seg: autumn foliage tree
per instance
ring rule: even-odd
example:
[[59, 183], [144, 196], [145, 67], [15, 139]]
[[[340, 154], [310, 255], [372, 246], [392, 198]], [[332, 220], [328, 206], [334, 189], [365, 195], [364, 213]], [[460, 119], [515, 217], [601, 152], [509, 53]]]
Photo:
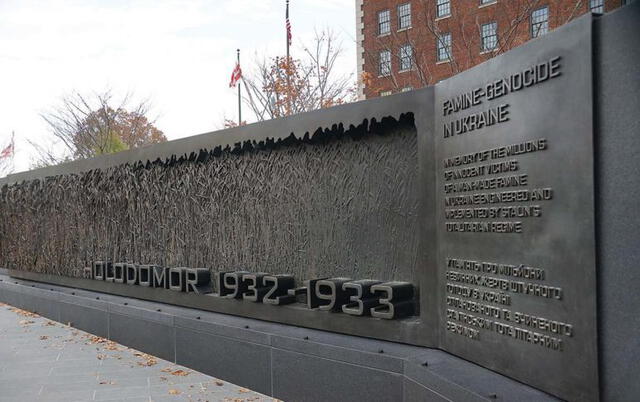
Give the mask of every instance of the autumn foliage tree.
[[76, 92], [62, 98], [60, 104], [49, 111], [41, 114], [49, 129], [55, 143], [62, 147], [44, 146], [31, 142], [38, 155], [35, 166], [44, 166], [56, 164], [66, 161], [92, 157], [97, 155], [113, 153], [166, 141], [165, 134], [154, 125], [154, 121], [148, 119], [149, 104], [146, 100], [129, 107], [129, 94], [118, 102], [110, 90], [86, 96]]
[[333, 106], [355, 100], [356, 92], [352, 74], [340, 75], [334, 70], [343, 52], [343, 48], [336, 35], [330, 30], [316, 32], [312, 47], [304, 47], [302, 59], [278, 57], [257, 61], [254, 72], [243, 76], [242, 80], [246, 89], [246, 94], [243, 99], [245, 104], [249, 107], [259, 121], [281, 117]]

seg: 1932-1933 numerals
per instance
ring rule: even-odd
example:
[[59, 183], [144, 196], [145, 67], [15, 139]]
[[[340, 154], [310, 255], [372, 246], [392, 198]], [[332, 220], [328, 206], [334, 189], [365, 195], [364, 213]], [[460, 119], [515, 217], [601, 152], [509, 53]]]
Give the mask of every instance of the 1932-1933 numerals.
[[353, 280], [349, 278], [327, 278], [306, 280], [303, 287], [295, 287], [295, 278], [290, 275], [273, 275], [265, 273], [253, 273], [242, 271], [217, 272], [216, 279], [220, 297], [232, 298], [275, 305], [284, 305], [294, 303], [304, 303], [308, 308], [334, 312], [339, 312], [356, 316], [369, 316], [385, 319], [394, 319], [414, 315], [414, 285], [407, 282], [385, 282], [374, 280]]
[[278, 306], [301, 302], [310, 309], [316, 309], [355, 316], [368, 316], [384, 319], [397, 319], [415, 314], [415, 293], [413, 284], [406, 282], [386, 282], [375, 280], [353, 280], [349, 278], [325, 278], [305, 280], [302, 287], [296, 287], [294, 276], [286, 274], [276, 275], [243, 271], [234, 271], [218, 272], [215, 277], [218, 293], [213, 293], [210, 269], [203, 268], [167, 267], [126, 263], [116, 263], [97, 261], [92, 266], [85, 269], [85, 276], [95, 280], [190, 293], [241, 300]]

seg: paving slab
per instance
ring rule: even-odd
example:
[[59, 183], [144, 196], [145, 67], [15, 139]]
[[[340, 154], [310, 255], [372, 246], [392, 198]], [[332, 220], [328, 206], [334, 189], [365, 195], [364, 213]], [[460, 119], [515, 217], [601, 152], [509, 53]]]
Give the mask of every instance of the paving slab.
[[147, 402], [180, 400], [193, 401], [262, 402], [277, 400], [267, 396], [119, 344], [0, 302], [0, 401], [143, 401]]

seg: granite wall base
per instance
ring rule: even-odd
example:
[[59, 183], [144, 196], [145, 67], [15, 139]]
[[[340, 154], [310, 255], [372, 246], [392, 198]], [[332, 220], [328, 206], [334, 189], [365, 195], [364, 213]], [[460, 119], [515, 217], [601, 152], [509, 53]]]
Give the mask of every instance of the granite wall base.
[[552, 401], [557, 399], [542, 392], [441, 351], [437, 350], [332, 333], [185, 308], [94, 292], [14, 279], [0, 273], [0, 302], [31, 311], [90, 333], [105, 337], [125, 345], [253, 390], [288, 401], [324, 401], [329, 400], [374, 401]]

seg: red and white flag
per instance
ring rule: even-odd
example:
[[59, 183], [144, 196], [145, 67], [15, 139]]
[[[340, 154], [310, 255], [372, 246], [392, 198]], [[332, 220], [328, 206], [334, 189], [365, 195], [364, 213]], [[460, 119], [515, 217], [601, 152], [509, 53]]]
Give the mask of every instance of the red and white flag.
[[289, 46], [292, 44], [292, 30], [291, 23], [289, 17], [289, 4], [287, 0], [286, 9], [286, 22], [287, 42]]
[[231, 80], [229, 86], [230, 87], [235, 87], [240, 79], [242, 78], [242, 71], [239, 63], [237, 63], [232, 73]]
[[2, 159], [10, 157], [14, 154], [14, 138], [12, 134], [12, 138], [10, 144], [6, 147], [0, 152], [0, 159]]

